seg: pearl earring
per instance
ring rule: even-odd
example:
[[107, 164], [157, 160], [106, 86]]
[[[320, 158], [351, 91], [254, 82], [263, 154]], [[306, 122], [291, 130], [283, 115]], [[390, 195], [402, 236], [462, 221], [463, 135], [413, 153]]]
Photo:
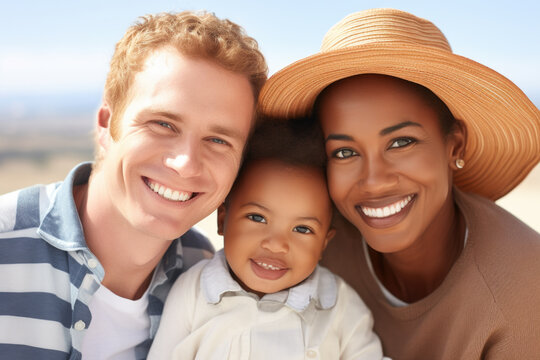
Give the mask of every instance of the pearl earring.
[[464, 167], [465, 163], [465, 161], [463, 159], [459, 158], [457, 160], [456, 158], [455, 164], [458, 169], [462, 169]]

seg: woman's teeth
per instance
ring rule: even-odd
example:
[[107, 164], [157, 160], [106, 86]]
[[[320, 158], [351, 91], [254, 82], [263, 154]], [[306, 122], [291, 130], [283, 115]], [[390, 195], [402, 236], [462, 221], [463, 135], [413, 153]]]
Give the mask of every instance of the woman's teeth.
[[166, 199], [174, 201], [181, 201], [181, 202], [189, 200], [192, 197], [193, 193], [180, 191], [171, 189], [158, 184], [147, 181], [147, 185], [156, 193]]
[[366, 216], [376, 218], [382, 218], [397, 214], [411, 201], [413, 195], [409, 195], [404, 199], [390, 205], [385, 206], [381, 208], [373, 208], [364, 206], [360, 206], [362, 211]]

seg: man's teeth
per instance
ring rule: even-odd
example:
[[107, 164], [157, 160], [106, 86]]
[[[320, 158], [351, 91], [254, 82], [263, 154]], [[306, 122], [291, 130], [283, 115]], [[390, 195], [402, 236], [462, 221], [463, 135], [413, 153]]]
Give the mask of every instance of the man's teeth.
[[176, 201], [185, 201], [191, 198], [193, 193], [179, 191], [170, 189], [158, 184], [150, 182], [147, 182], [148, 186], [155, 192], [164, 198], [169, 200]]
[[362, 211], [366, 216], [376, 218], [382, 218], [397, 214], [411, 201], [412, 197], [411, 194], [404, 199], [393, 204], [380, 208], [373, 208], [361, 206]]
[[265, 269], [270, 270], [282, 270], [282, 268], [276, 266], [270, 265], [272, 264], [267, 264], [263, 262], [256, 262], [257, 264]]

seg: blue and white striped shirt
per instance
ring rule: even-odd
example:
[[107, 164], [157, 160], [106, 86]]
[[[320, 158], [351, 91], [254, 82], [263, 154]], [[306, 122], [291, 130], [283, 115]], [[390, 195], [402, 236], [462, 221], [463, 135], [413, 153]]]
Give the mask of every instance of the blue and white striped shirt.
[[[83, 231], [72, 195], [73, 185], [87, 183], [91, 170], [91, 163], [83, 163], [74, 168], [63, 182], [46, 185], [38, 185], [0, 196], [0, 359], [81, 359], [81, 347], [83, 338], [92, 318], [88, 305], [104, 276], [104, 269], [86, 245]], [[185, 270], [200, 260], [211, 255], [213, 248], [206, 238], [194, 230], [190, 230], [180, 238], [173, 241], [156, 270], [150, 287], [148, 312], [151, 324], [148, 339], [136, 347], [137, 359], [144, 359], [157, 330], [163, 309], [164, 300], [176, 278]]]

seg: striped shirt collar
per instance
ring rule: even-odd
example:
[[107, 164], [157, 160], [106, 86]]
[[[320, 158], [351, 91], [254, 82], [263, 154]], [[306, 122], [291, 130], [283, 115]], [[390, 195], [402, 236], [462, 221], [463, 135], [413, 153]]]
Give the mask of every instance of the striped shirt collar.
[[87, 248], [84, 238], [84, 233], [73, 197], [73, 189], [74, 185], [85, 184], [88, 180], [92, 167], [91, 163], [82, 163], [72, 169], [64, 181], [55, 189], [55, 194], [51, 197], [54, 199], [51, 203], [43, 218], [39, 227], [38, 232], [44, 239], [56, 248], [66, 251], [82, 250]]

